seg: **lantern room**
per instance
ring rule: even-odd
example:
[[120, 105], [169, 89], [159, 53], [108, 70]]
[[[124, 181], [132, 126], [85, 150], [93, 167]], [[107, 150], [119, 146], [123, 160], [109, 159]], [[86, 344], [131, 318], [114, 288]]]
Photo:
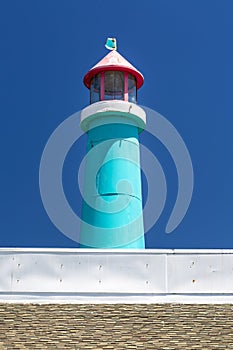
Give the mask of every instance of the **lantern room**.
[[107, 55], [88, 72], [84, 77], [84, 83], [86, 87], [90, 90], [90, 104], [101, 101], [108, 100], [119, 100], [128, 102], [137, 103], [137, 91], [142, 85], [144, 81], [143, 75], [134, 67], [122, 56], [118, 52], [114, 50]]

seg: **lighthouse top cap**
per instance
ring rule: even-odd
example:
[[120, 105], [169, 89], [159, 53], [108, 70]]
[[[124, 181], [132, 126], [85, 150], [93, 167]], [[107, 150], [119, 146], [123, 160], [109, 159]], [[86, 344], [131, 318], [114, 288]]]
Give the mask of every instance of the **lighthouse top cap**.
[[131, 64], [121, 55], [114, 49], [114, 50], [110, 51], [107, 55], [88, 71], [84, 77], [83, 81], [86, 87], [90, 88], [91, 79], [97, 74], [102, 72], [109, 71], [118, 71], [127, 72], [135, 77], [137, 84], [137, 89], [138, 89], [143, 85], [144, 79], [143, 75]]

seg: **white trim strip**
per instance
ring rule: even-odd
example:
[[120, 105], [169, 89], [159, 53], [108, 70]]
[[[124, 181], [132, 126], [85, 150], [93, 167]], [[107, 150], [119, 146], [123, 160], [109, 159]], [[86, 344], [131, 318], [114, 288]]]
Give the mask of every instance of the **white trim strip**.
[[115, 295], [60, 295], [24, 294], [12, 294], [14, 295], [6, 294], [0, 294], [0, 303], [40, 304], [165, 304], [169, 303], [176, 304], [233, 304], [233, 294], [190, 294], [185, 294], [147, 295], [121, 295], [123, 296]]

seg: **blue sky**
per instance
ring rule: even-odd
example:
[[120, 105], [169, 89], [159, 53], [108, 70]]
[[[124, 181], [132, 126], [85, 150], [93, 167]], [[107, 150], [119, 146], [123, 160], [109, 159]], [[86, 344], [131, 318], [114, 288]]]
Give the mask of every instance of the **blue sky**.
[[[139, 93], [139, 103], [157, 111], [167, 118], [177, 129], [188, 147], [194, 167], [195, 185], [192, 201], [187, 214], [177, 229], [171, 234], [165, 234], [165, 227], [174, 204], [177, 191], [177, 178], [174, 165], [169, 155], [162, 145], [147, 134], [142, 135], [142, 140], [156, 155], [162, 165], [167, 178], [168, 192], [165, 208], [158, 222], [146, 235], [147, 248], [233, 248], [232, 221], [233, 197], [232, 137], [233, 121], [232, 93], [233, 71], [233, 2], [229, 0], [149, 0], [145, 2], [120, 0], [114, 3], [103, 0], [90, 2], [73, 0], [20, 0], [9, 0], [0, 4], [1, 90], [1, 202], [1, 227], [0, 246], [37, 247], [76, 247], [77, 243], [70, 240], [57, 230], [45, 212], [40, 196], [38, 178], [40, 160], [43, 149], [51, 133], [64, 119], [89, 104], [89, 94], [82, 82], [84, 74], [107, 53], [104, 44], [107, 36], [116, 36], [118, 41], [118, 51], [139, 69], [144, 74], [145, 82]], [[74, 210], [79, 214], [81, 200], [78, 192], [75, 188], [77, 167], [85, 152], [85, 136], [71, 150], [64, 167], [64, 185], [67, 196]]]

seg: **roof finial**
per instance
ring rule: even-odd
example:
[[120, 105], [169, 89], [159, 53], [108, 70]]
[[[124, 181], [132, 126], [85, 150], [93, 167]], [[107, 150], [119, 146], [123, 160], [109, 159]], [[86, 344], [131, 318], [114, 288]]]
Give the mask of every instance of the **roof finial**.
[[116, 50], [117, 48], [116, 38], [107, 38], [107, 40], [105, 46], [107, 49], [112, 50]]

